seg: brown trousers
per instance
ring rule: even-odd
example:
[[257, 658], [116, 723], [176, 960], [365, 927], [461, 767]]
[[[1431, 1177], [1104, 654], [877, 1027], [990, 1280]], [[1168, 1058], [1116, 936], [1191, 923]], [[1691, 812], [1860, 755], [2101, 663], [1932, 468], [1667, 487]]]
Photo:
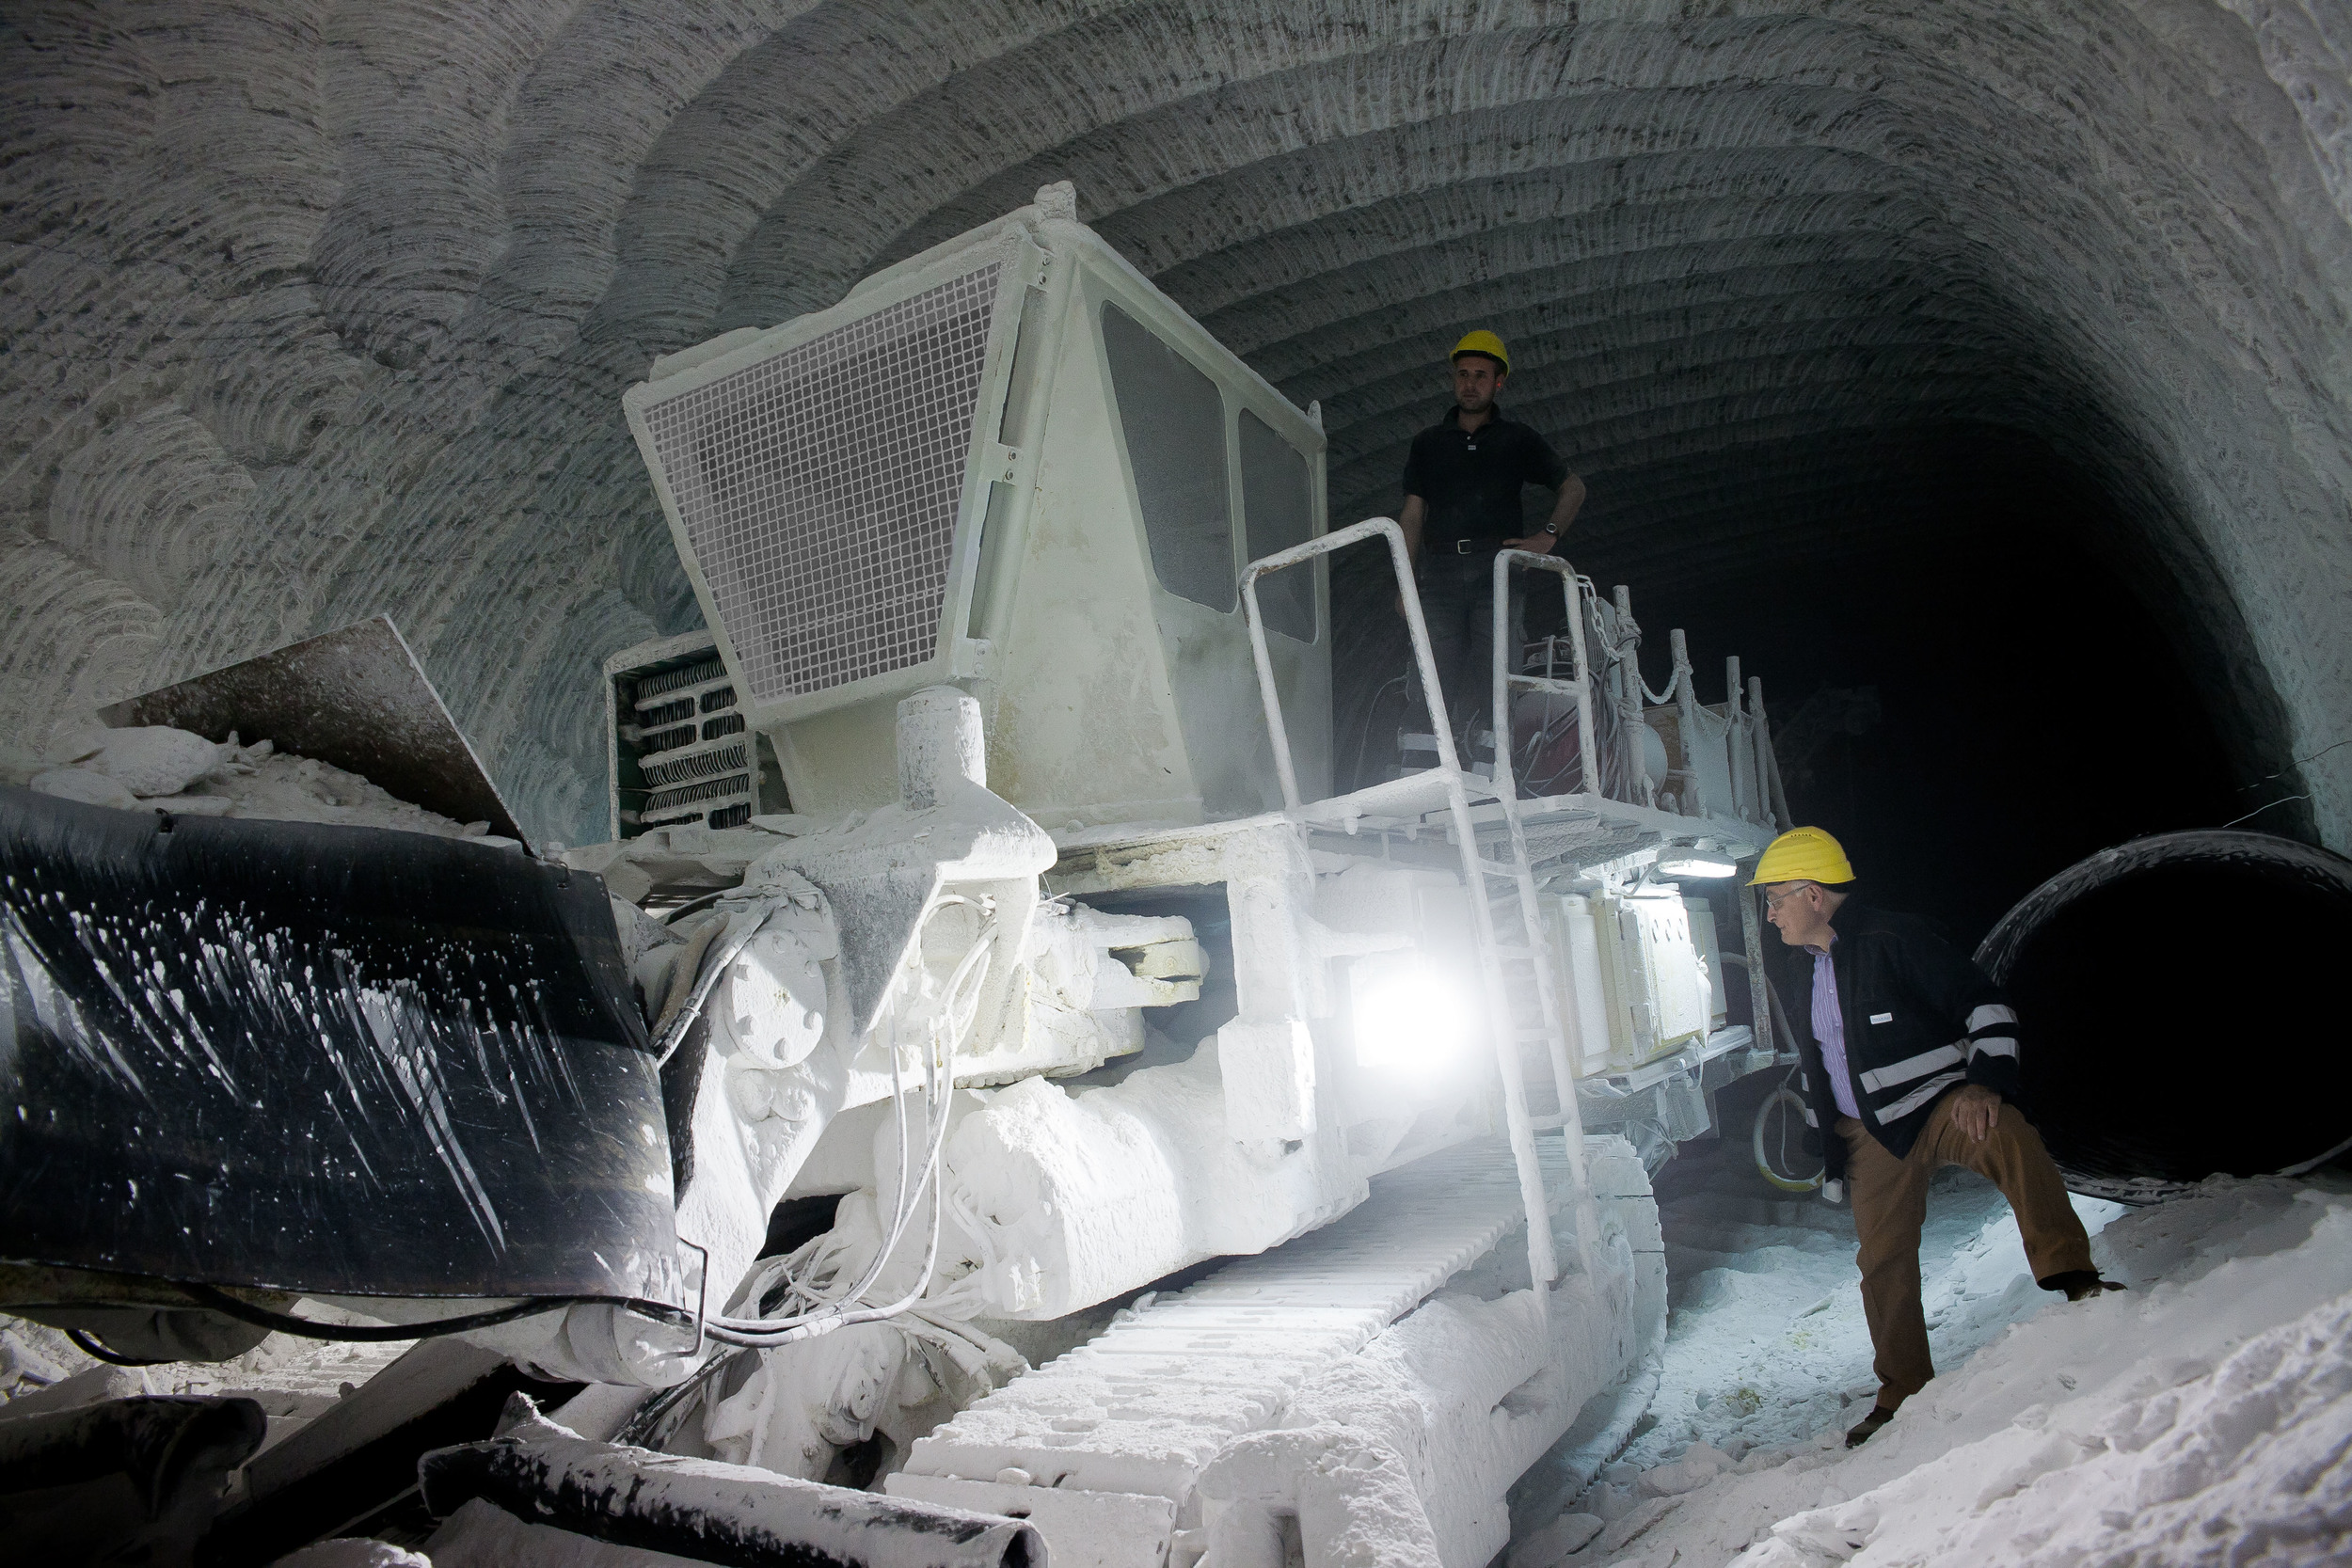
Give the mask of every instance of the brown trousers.
[[1939, 1100], [1907, 1158], [1898, 1159], [1853, 1117], [1838, 1117], [1835, 1128], [1849, 1148], [1847, 1179], [1860, 1242], [1857, 1255], [1866, 1315], [1874, 1350], [1879, 1405], [1893, 1411], [1934, 1376], [1923, 1310], [1918, 1254], [1931, 1177], [1946, 1165], [1961, 1165], [1993, 1180], [2016, 1213], [2031, 1272], [2037, 1280], [2092, 1267], [2087, 1233], [2070, 1203], [2066, 1189], [2037, 1132], [2013, 1105], [2003, 1102], [1995, 1129], [1979, 1144], [1952, 1123], [1952, 1093]]

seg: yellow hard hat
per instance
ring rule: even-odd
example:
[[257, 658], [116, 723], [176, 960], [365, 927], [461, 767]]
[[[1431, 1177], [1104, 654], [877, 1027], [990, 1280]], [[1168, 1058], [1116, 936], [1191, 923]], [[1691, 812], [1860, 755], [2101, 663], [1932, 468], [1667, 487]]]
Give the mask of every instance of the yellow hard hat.
[[1468, 353], [1474, 353], [1493, 358], [1506, 374], [1510, 369], [1507, 352], [1502, 340], [1490, 331], [1480, 329], [1468, 333], [1455, 344], [1449, 356], [1450, 360]]
[[1841, 845], [1833, 835], [1816, 827], [1798, 827], [1779, 835], [1767, 847], [1748, 885], [1753, 886], [1784, 881], [1803, 880], [1827, 884], [1852, 882], [1856, 877]]

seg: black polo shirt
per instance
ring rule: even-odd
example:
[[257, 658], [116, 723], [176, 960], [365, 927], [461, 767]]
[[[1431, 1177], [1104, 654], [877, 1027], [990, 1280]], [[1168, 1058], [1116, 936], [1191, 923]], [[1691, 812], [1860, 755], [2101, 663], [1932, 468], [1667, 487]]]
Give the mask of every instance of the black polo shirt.
[[1404, 494], [1422, 498], [1427, 510], [1422, 531], [1423, 550], [1450, 551], [1460, 539], [1492, 540], [1524, 535], [1521, 486], [1533, 483], [1557, 490], [1568, 476], [1567, 467], [1534, 429], [1506, 418], [1498, 405], [1491, 418], [1475, 432], [1465, 432], [1459, 424], [1457, 404], [1438, 423], [1419, 433], [1413, 440], [1403, 476]]

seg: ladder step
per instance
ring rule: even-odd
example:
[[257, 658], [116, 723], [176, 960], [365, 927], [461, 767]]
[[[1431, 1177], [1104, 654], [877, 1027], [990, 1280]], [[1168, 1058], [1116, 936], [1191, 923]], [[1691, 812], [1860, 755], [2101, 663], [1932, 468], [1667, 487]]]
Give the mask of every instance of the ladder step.
[[1562, 1131], [1565, 1124], [1565, 1116], [1555, 1114], [1549, 1116], [1530, 1117], [1529, 1125], [1534, 1132]]

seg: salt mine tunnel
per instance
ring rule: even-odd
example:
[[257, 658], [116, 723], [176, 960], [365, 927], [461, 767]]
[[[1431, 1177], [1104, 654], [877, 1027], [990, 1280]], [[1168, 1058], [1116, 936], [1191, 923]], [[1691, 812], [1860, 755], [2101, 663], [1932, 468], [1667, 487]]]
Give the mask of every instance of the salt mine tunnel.
[[[2194, 1539], [2269, 1543], [2279, 1563], [2351, 1561], [2352, 1120], [2341, 1086], [2352, 810], [2352, 17], [2330, 0], [1994, 0], [1784, 6], [1613, 3], [231, 5], [26, 2], [0, 16], [0, 1527], [41, 1560], [220, 1564], [1020, 1562], [1160, 1565], [2198, 1561]], [[1817, 1145], [1783, 1171], [1817, 1022], [1761, 892], [1767, 847], [1804, 824], [1836, 834], [1869, 903], [1915, 913], [2016, 1004], [2018, 1090], [2119, 1292], [2048, 1298], [1991, 1182], [1937, 1176], [1920, 1258], [1938, 1375], [1883, 1438], [1841, 1447], [1883, 1376]], [[1500, 400], [1586, 487], [1555, 551], [1493, 555], [1518, 593], [1491, 701], [1433, 722], [1403, 517], [1415, 436], [1454, 416], [1450, 350], [1475, 330], [1509, 345]], [[2191, 1414], [2250, 1378], [2303, 1379], [2260, 1432]], [[2203, 1489], [2152, 1491], [2157, 1458], [2195, 1449]], [[1554, 491], [1530, 483], [1518, 524], [1536, 542]]]

